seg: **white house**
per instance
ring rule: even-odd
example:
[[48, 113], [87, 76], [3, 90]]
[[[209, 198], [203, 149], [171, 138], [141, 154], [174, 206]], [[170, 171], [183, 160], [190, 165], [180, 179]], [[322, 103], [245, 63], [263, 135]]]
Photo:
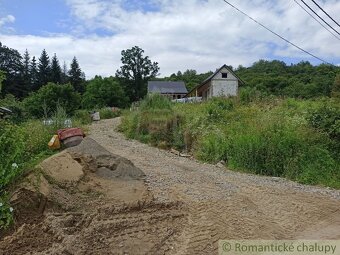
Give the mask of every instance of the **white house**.
[[226, 66], [228, 65], [224, 65], [205, 80], [199, 85], [190, 91], [187, 95], [187, 97], [200, 97], [204, 100], [208, 99], [212, 97], [224, 96], [228, 97], [229, 96], [237, 96], [238, 92], [239, 85], [244, 82], [231, 70]]

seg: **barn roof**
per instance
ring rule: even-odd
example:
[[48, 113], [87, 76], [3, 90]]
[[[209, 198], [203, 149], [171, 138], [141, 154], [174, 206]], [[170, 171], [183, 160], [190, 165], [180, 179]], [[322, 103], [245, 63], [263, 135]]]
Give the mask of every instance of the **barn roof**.
[[215, 76], [224, 68], [225, 68], [232, 74], [242, 83], [243, 83], [245, 82], [241, 80], [238, 76], [239, 75], [234, 74], [236, 73], [234, 72], [225, 64], [218, 69], [206, 79], [201, 83], [201, 85], [204, 84], [209, 81]]
[[148, 84], [148, 92], [155, 93], [159, 93], [164, 94], [168, 93], [169, 94], [185, 94], [188, 92], [183, 81], [149, 81]]

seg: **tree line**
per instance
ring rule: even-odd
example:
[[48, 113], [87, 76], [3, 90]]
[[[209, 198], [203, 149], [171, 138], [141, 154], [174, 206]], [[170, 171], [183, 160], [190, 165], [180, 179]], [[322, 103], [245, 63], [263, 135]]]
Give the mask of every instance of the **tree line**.
[[[109, 106], [126, 107], [131, 103], [143, 99], [147, 93], [147, 82], [151, 80], [184, 81], [189, 91], [209, 77], [214, 72], [199, 73], [195, 70], [189, 69], [183, 72], [179, 71], [163, 78], [157, 78], [160, 69], [157, 62], [151, 61], [149, 57], [144, 55], [144, 50], [137, 46], [121, 51], [121, 65], [111, 77], [96, 76], [86, 82], [84, 75], [75, 56], [69, 68], [65, 64], [61, 65], [55, 53], [51, 59], [44, 49], [39, 58], [31, 57], [27, 49], [22, 57], [17, 50], [6, 47], [0, 43], [0, 99], [6, 95], [19, 99], [34, 117], [42, 117], [46, 108], [53, 109], [58, 104], [64, 105], [70, 114], [77, 109], [91, 109]], [[281, 61], [275, 60], [271, 61], [259, 60], [249, 67], [239, 66], [235, 68], [228, 66], [245, 82], [241, 86], [241, 94], [249, 98], [256, 96], [264, 97], [269, 95], [301, 98], [325, 97], [340, 95], [340, 67], [323, 64], [315, 66], [306, 61], [295, 64], [288, 65]]]
[[17, 50], [7, 47], [0, 42], [0, 70], [5, 77], [2, 81], [2, 86], [0, 90], [1, 95], [11, 94], [17, 98], [22, 99], [28, 96], [32, 92], [38, 91], [43, 86], [51, 82], [57, 84], [62, 84], [71, 83], [75, 90], [81, 93], [84, 91], [85, 81], [85, 75], [81, 70], [76, 57], [74, 57], [69, 68], [65, 65], [65, 61], [62, 67], [55, 53], [51, 59], [45, 49], [41, 52], [40, 58], [36, 59], [35, 56], [31, 57], [27, 49], [22, 56]]
[[[245, 83], [239, 87], [243, 90], [253, 93], [261, 94], [261, 96], [267, 96], [272, 95], [299, 98], [310, 98], [326, 96], [327, 97], [340, 93], [340, 67], [327, 64], [313, 65], [307, 61], [303, 61], [296, 64], [287, 65], [285, 62], [276, 60], [271, 61], [265, 60], [260, 60], [247, 67], [240, 65], [236, 68], [229, 66], [228, 67]], [[210, 76], [213, 72], [211, 71], [199, 74], [196, 70], [189, 69], [183, 72], [179, 71], [159, 80], [176, 81], [184, 81], [189, 92], [193, 88], [201, 83]]]
[[338, 66], [326, 64], [313, 65], [307, 61], [302, 61], [296, 64], [287, 65], [285, 62], [277, 60], [270, 61], [264, 60], [259, 60], [249, 67], [238, 66], [235, 70], [235, 72], [245, 83], [245, 89], [256, 91], [264, 96], [270, 95], [301, 98], [329, 97], [339, 92], [340, 67]]

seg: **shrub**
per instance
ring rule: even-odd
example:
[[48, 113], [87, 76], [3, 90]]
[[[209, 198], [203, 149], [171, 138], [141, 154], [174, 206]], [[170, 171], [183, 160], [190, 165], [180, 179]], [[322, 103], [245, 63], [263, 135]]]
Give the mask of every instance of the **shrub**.
[[22, 161], [26, 159], [25, 150], [25, 141], [24, 132], [22, 128], [18, 126], [4, 121], [0, 121], [1, 128], [0, 129], [0, 156], [1, 160], [0, 165], [0, 191], [8, 184], [18, 175], [19, 175], [22, 168], [20, 164]]
[[148, 94], [144, 100], [141, 103], [139, 107], [140, 107], [140, 111], [147, 111], [163, 109], [164, 110], [172, 110], [172, 104], [169, 98], [163, 96], [157, 93], [153, 93], [155, 94]]
[[207, 116], [209, 121], [223, 121], [224, 119], [224, 117], [227, 112], [228, 111], [232, 111], [234, 107], [234, 104], [233, 99], [227, 98], [229, 99], [225, 98], [221, 97], [222, 98], [214, 98], [206, 103], [206, 107], [205, 105]]
[[101, 108], [109, 106], [110, 107], [119, 107], [123, 108], [127, 106], [128, 102], [128, 99], [123, 89], [116, 79], [112, 77], [107, 78], [103, 78], [97, 75], [95, 78], [89, 81], [86, 87], [86, 90], [83, 96], [82, 102], [83, 108], [88, 109]]
[[48, 127], [44, 126], [40, 121], [29, 121], [22, 124], [18, 125], [4, 121], [0, 121], [0, 156], [1, 160], [0, 165], [0, 191], [3, 191], [5, 187], [11, 183], [22, 174], [24, 169], [32, 163], [36, 161], [45, 154], [49, 153], [47, 144], [52, 135], [53, 131]]
[[7, 94], [4, 99], [0, 99], [0, 105], [9, 109], [13, 112], [11, 115], [9, 115], [7, 119], [8, 119], [13, 122], [18, 123], [19, 123], [25, 120], [26, 118], [24, 110], [24, 108], [21, 102], [12, 95], [11, 94]]
[[88, 110], [76, 110], [73, 116], [74, 118], [75, 119], [80, 122], [80, 123], [84, 125], [89, 124], [92, 122], [91, 116]]
[[337, 102], [332, 103], [330, 102], [324, 102], [316, 109], [311, 110], [308, 119], [311, 126], [320, 130], [328, 134], [331, 139], [334, 139], [340, 141], [340, 104]]
[[118, 110], [113, 111], [112, 108], [103, 108], [99, 110], [101, 120], [102, 119], [109, 119], [114, 118], [120, 116], [121, 112], [122, 111]]
[[134, 111], [132, 112], [126, 110], [124, 111], [123, 112], [123, 116], [121, 122], [121, 123], [118, 128], [119, 128], [119, 131], [123, 132], [128, 138], [132, 139], [136, 139], [137, 137], [137, 131], [139, 119], [139, 112]]
[[[152, 145], [159, 146], [163, 148], [168, 148], [174, 143], [174, 130], [178, 128], [179, 119], [180, 119], [179, 115], [174, 114], [172, 107], [172, 104], [169, 99], [158, 94], [150, 94], [141, 102], [138, 110], [124, 115], [120, 128], [128, 137], [138, 139], [146, 143], [151, 143]], [[177, 139], [178, 147], [180, 143]]]
[[52, 83], [48, 83], [48, 84], [42, 87], [36, 92], [31, 93], [28, 97], [24, 99], [23, 103], [25, 108], [31, 116], [38, 117], [45, 117], [53, 112], [59, 106], [64, 108], [67, 114], [72, 115], [80, 106], [80, 95], [76, 92], [71, 84], [60, 85]]
[[245, 88], [240, 88], [239, 97], [240, 97], [240, 101], [245, 104], [252, 102], [259, 101], [257, 100], [261, 99], [261, 92], [252, 87], [243, 87]]

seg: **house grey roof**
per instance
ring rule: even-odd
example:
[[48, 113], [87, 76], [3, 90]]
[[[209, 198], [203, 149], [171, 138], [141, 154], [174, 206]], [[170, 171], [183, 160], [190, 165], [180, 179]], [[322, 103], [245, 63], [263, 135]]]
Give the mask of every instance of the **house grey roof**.
[[185, 94], [188, 92], [183, 81], [175, 81], [177, 82], [171, 81], [149, 81], [148, 84], [148, 92], [154, 93], [158, 93], [165, 94], [163, 93], [174, 94]]

